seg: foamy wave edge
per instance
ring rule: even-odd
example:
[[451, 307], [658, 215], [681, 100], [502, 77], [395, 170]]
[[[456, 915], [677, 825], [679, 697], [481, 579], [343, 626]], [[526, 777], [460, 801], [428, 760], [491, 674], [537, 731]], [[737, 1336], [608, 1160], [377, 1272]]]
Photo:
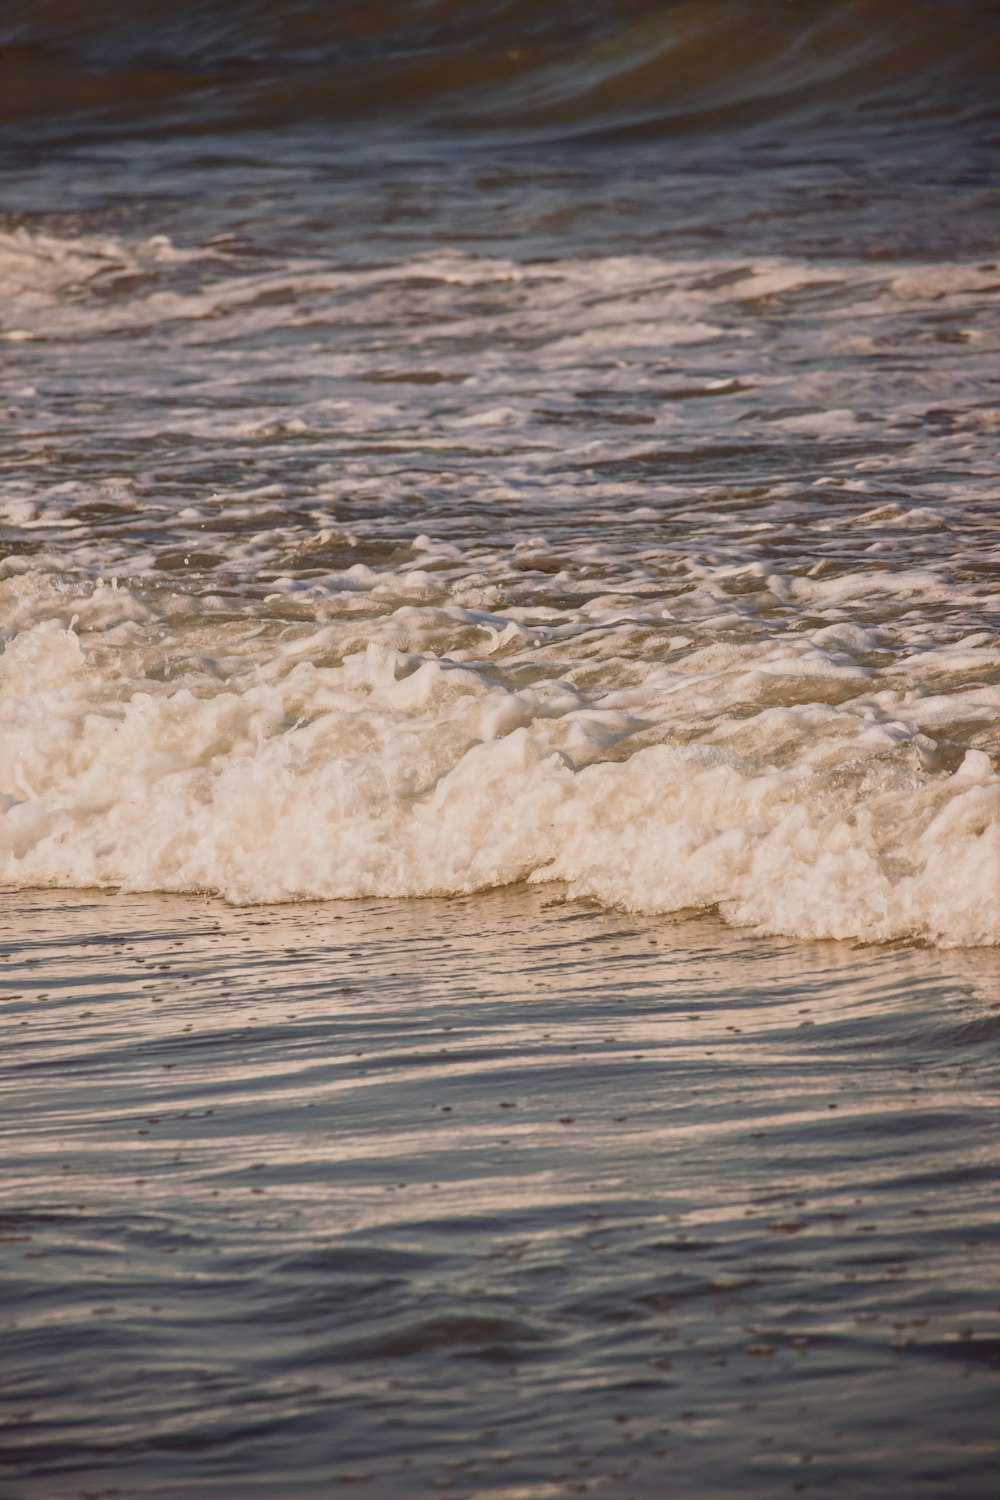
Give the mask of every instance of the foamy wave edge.
[[[552, 707], [541, 717], [524, 696], [485, 685], [480, 675], [430, 662], [397, 681], [390, 653], [361, 655], [332, 672], [304, 663], [280, 679], [260, 671], [248, 687], [202, 697], [187, 690], [113, 692], [88, 666], [73, 632], [43, 628], [18, 636], [4, 654], [6, 728], [0, 753], [0, 883], [10, 887], [113, 887], [128, 891], [211, 892], [241, 905], [332, 898], [442, 896], [530, 881], [564, 883], [569, 895], [647, 914], [716, 907], [732, 924], [799, 938], [920, 939], [946, 947], [1000, 943], [1000, 781], [984, 752], [970, 751], [957, 773], [894, 784], [845, 781], [843, 767], [824, 773], [802, 764], [779, 767], [712, 745], [650, 744], [621, 759], [582, 759], [551, 743]], [[572, 732], [587, 736], [586, 713]]]

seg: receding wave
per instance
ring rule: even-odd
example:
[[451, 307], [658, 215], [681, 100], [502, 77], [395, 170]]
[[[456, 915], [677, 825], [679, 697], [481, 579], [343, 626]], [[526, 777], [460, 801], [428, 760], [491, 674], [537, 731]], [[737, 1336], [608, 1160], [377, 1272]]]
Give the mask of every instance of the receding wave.
[[346, 121], [366, 117], [405, 117], [425, 124], [531, 128], [570, 134], [731, 126], [789, 112], [826, 116], [831, 110], [858, 109], [905, 123], [916, 116], [992, 108], [1000, 51], [1000, 23], [991, 0], [958, 0], [946, 5], [897, 0], [671, 0], [653, 7], [641, 0], [539, 6], [527, 0], [348, 0], [341, 4], [264, 5], [255, 0], [155, 0], [140, 11], [118, 0], [82, 8], [68, 0], [26, 0], [0, 21], [0, 120], [7, 123], [84, 117], [98, 126], [264, 127], [310, 116]]

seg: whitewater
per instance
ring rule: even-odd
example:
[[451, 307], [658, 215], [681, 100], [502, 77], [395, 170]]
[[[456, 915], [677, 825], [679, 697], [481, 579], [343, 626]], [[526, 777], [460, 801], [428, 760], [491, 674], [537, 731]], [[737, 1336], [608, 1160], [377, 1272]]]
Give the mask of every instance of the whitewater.
[[253, 251], [230, 234], [182, 247], [165, 235], [60, 237], [18, 227], [0, 237], [4, 301], [2, 397], [14, 431], [0, 497], [6, 555], [0, 565], [0, 875], [5, 885], [218, 893], [237, 903], [460, 894], [530, 880], [637, 913], [717, 908], [731, 923], [802, 938], [921, 939], [948, 946], [1000, 941], [998, 549], [994, 471], [1000, 272], [995, 264], [636, 253], [531, 258], [442, 248], [358, 268], [332, 256]]

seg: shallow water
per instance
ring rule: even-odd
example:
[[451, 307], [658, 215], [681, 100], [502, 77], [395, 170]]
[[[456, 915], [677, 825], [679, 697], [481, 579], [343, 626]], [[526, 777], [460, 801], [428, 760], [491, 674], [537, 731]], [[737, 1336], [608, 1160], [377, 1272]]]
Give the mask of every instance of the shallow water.
[[989, 3], [690, 1], [659, 7], [432, 3], [273, 7], [242, 0], [89, 9], [25, 0], [0, 18], [0, 413], [0, 1083], [3, 1105], [0, 1489], [13, 1498], [326, 1496], [345, 1485], [375, 1496], [500, 1500], [801, 1494], [977, 1500], [996, 1490], [998, 1311], [996, 1083], [1000, 960], [1000, 742], [996, 13]]
[[[612, 254], [485, 254], [446, 246], [349, 265], [317, 242], [301, 255], [259, 240], [272, 221], [258, 205], [253, 239], [215, 238], [183, 248], [168, 237], [10, 229], [0, 243], [9, 292], [3, 389], [13, 427], [2, 502], [10, 554], [0, 566], [4, 632], [1, 875], [7, 884], [217, 891], [239, 901], [449, 893], [534, 879], [639, 911], [718, 907], [734, 922], [788, 935], [990, 943], [1000, 934], [1000, 785], [995, 764], [1000, 686], [995, 456], [999, 273], [996, 260], [760, 254], [724, 245], [697, 256], [621, 246]], [[318, 208], [323, 178], [307, 173], [293, 191]]]
[[883, 1495], [888, 1480], [909, 1496], [992, 1494], [998, 1361], [996, 1059], [1000, 990], [997, 954], [772, 942], [740, 936], [705, 918], [624, 918], [523, 887], [469, 899], [233, 909], [207, 899], [78, 895], [10, 897], [19, 939], [3, 952], [5, 1169], [1, 1203], [8, 1288], [2, 1329], [6, 1468], [23, 1496], [326, 1494], [352, 1481], [374, 1496]]

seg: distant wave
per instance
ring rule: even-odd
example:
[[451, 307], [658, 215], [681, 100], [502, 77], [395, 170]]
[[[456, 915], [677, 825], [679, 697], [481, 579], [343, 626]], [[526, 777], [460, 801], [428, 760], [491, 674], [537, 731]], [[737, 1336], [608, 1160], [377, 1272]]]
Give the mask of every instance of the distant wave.
[[278, 5], [260, 0], [150, 0], [140, 8], [123, 0], [102, 0], [82, 8], [75, 0], [15, 0], [0, 18], [0, 124], [74, 121], [115, 128], [257, 129], [312, 117], [346, 121], [396, 117], [428, 125], [529, 129], [567, 135], [725, 128], [789, 113], [819, 118], [858, 109], [902, 127], [920, 116], [995, 110], [1000, 46], [1000, 14], [993, 0], [665, 0], [551, 0], [349, 0]]

